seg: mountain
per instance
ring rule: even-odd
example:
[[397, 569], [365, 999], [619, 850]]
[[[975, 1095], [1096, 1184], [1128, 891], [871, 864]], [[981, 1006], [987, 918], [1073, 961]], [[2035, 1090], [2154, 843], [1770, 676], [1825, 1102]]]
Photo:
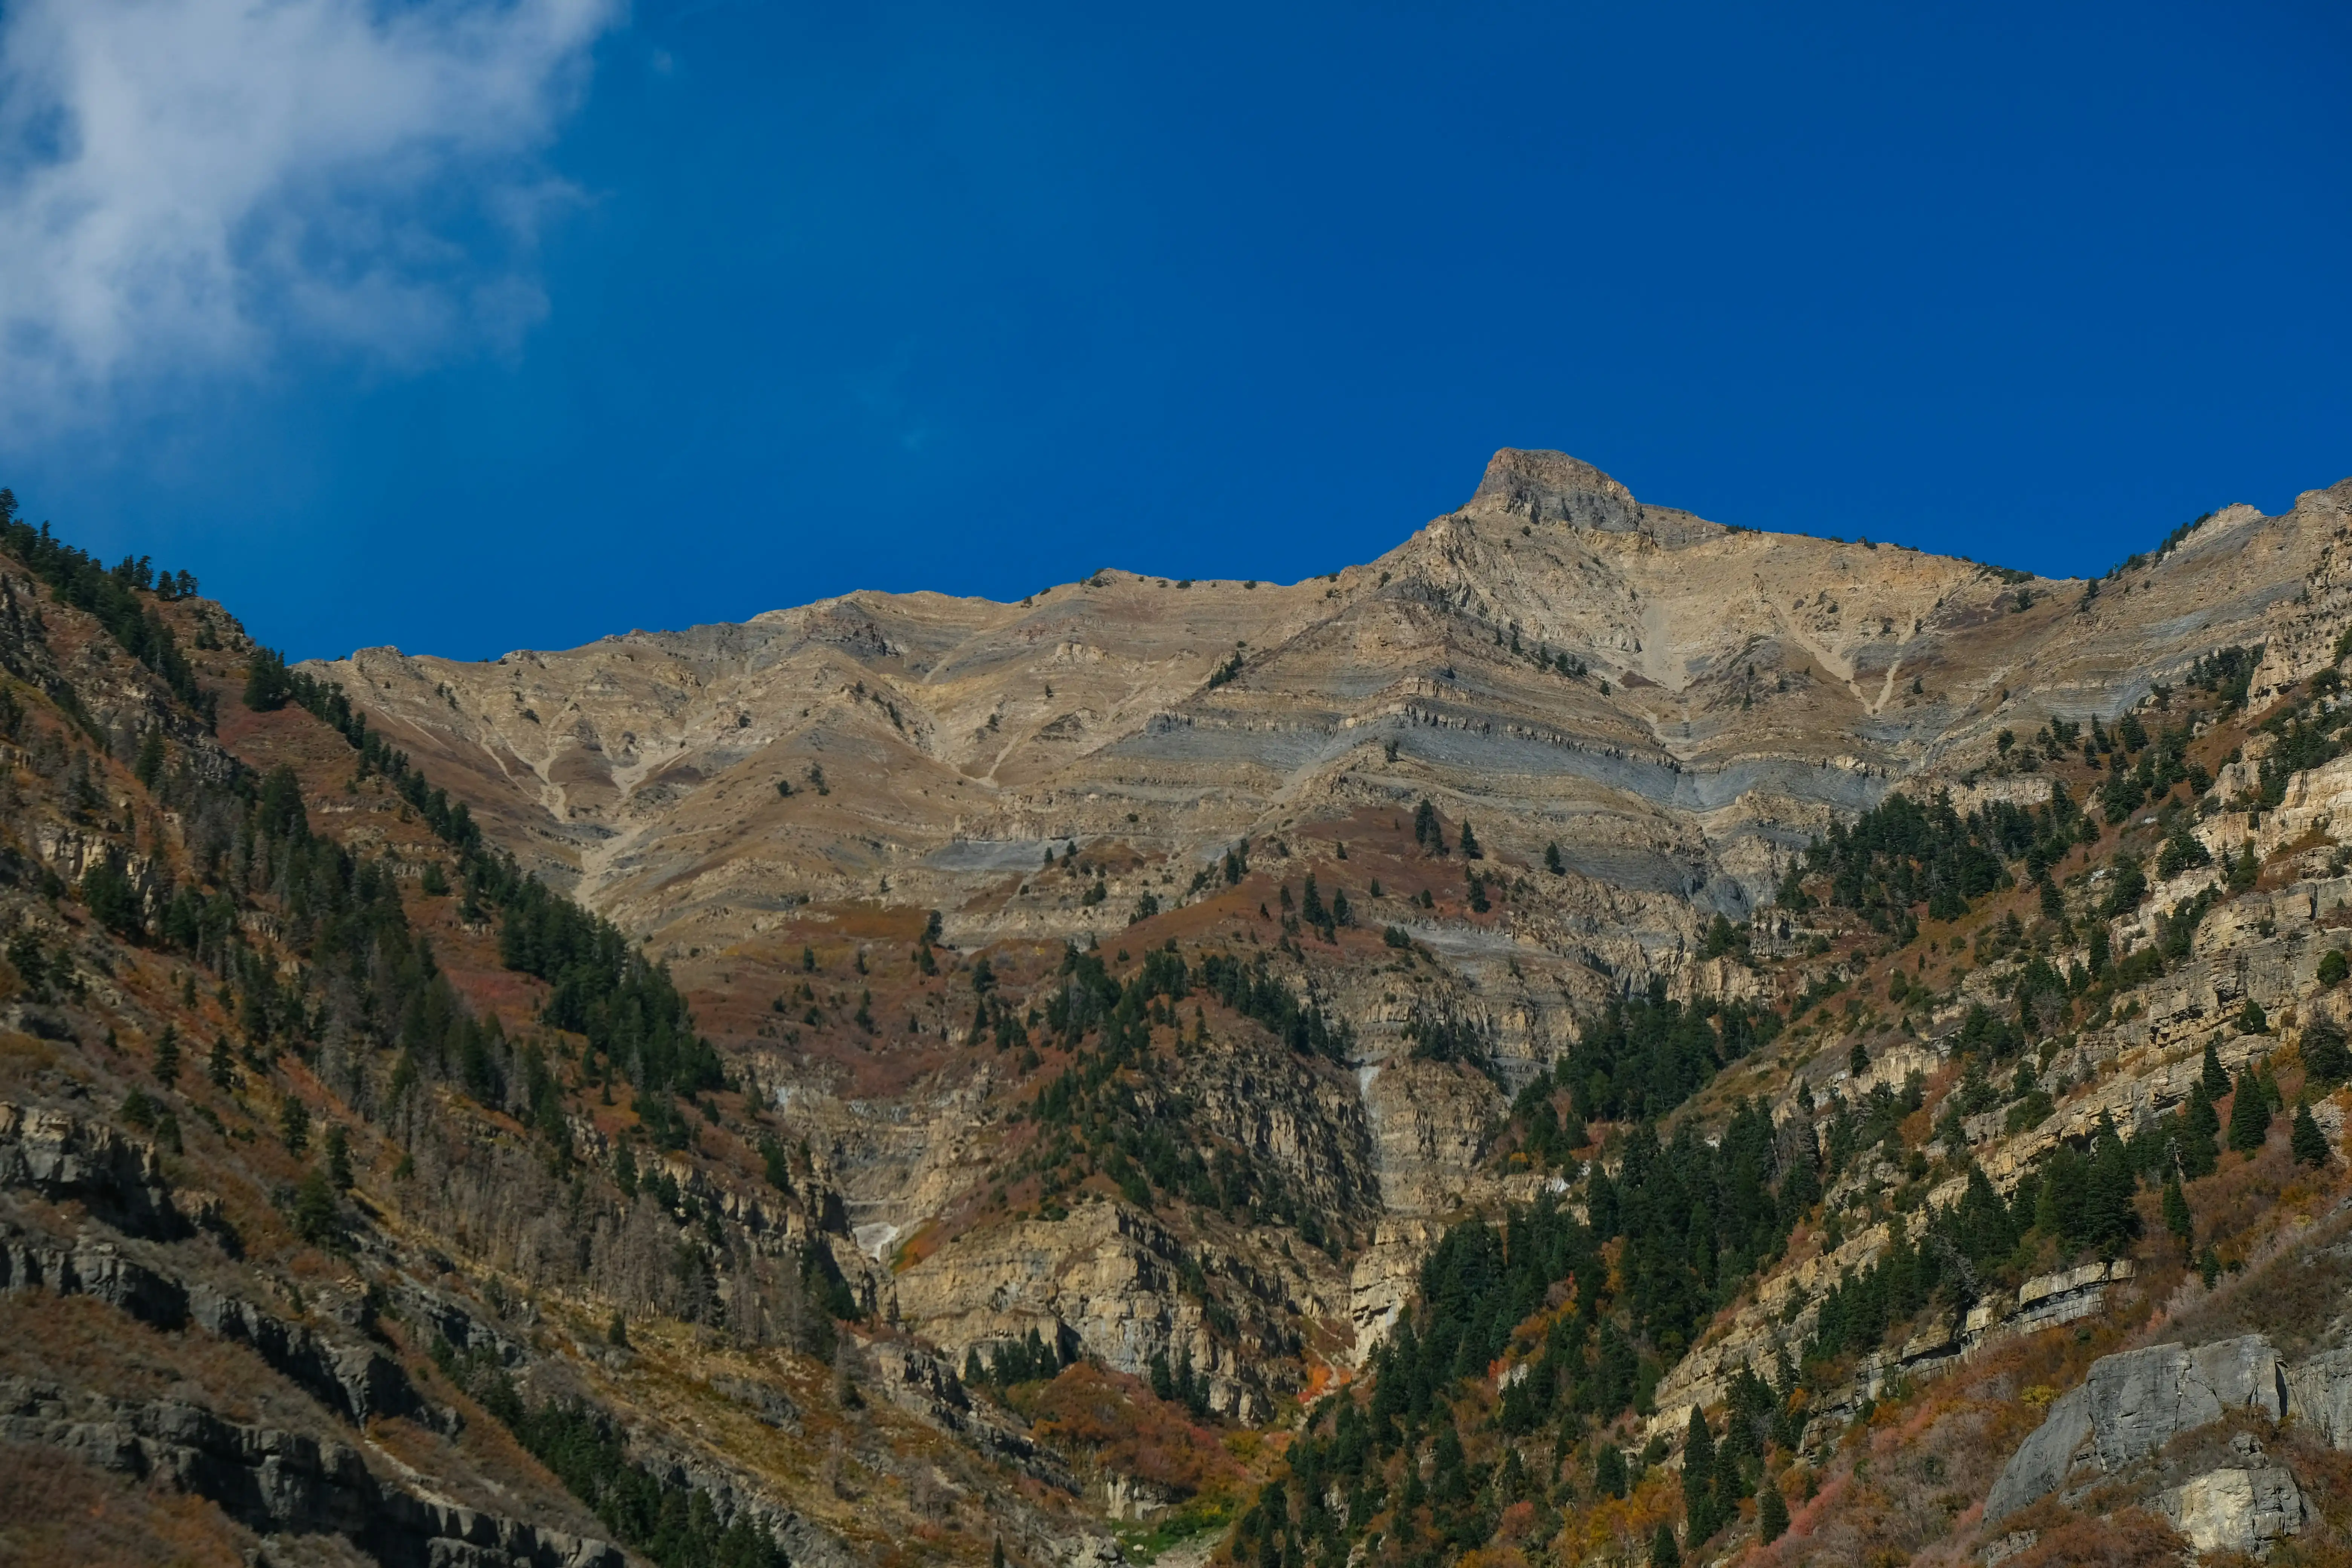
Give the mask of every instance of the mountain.
[[1754, 532], [1657, 507], [1563, 454], [1504, 450], [1467, 501], [1375, 561], [1290, 585], [1094, 574], [1013, 603], [864, 593], [718, 626], [467, 664], [380, 648], [289, 669], [185, 577], [96, 563], [11, 518], [0, 546], [0, 662], [8, 674], [0, 1152], [8, 1314], [6, 1551], [52, 1559], [590, 1563], [1243, 1561], [2168, 1561], [2224, 1549], [2330, 1562], [2352, 1531], [2342, 1297], [2347, 864], [2332, 827], [2352, 784], [2340, 700], [2352, 485], [2207, 515], [2098, 579], [2062, 581], [1876, 542]]

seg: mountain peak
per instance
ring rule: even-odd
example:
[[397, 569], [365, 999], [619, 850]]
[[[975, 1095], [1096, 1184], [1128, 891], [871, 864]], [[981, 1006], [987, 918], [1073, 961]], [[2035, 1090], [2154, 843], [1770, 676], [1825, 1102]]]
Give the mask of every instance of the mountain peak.
[[1493, 455], [1471, 503], [1488, 502], [1509, 511], [1526, 511], [1531, 521], [1566, 521], [1576, 526], [1616, 532], [1631, 532], [1639, 529], [1643, 510], [1625, 486], [1594, 466], [1556, 450], [1502, 448]]

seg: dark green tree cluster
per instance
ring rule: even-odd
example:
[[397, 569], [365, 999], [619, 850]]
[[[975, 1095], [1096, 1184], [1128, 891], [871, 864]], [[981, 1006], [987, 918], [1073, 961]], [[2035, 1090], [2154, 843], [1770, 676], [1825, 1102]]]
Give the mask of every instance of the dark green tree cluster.
[[1300, 1000], [1288, 985], [1272, 973], [1264, 957], [1252, 963], [1234, 955], [1208, 952], [1199, 960], [1199, 984], [1230, 1009], [1261, 1025], [1297, 1052], [1344, 1063], [1351, 1058], [1356, 1044], [1352, 1029], [1345, 1021], [1329, 1017], [1317, 1002]]
[[[2151, 799], [2160, 799], [2180, 782], [2202, 780], [2195, 784], [2200, 792], [2210, 779], [2192, 771], [2185, 757], [2193, 732], [2187, 720], [2150, 736], [2136, 713], [2125, 713], [2112, 737], [2095, 723], [2093, 737], [2085, 745], [2086, 758], [2095, 750], [2105, 751], [2107, 776], [2099, 792], [2101, 807], [2109, 826], [2121, 826]], [[2126, 765], [2135, 756], [2136, 765]]]
[[967, 1351], [961, 1379], [969, 1386], [1003, 1391], [1020, 1384], [1049, 1380], [1077, 1359], [1076, 1352], [1058, 1324], [1050, 1343], [1034, 1326], [1019, 1340], [1008, 1340], [985, 1347], [974, 1346]]
[[[1664, 1148], [1646, 1122], [1626, 1136], [1618, 1176], [1593, 1178], [1586, 1224], [1548, 1196], [1491, 1226], [1473, 1220], [1449, 1229], [1423, 1267], [1415, 1304], [1370, 1360], [1371, 1398], [1333, 1400], [1289, 1448], [1290, 1483], [1266, 1486], [1236, 1530], [1240, 1559], [1339, 1564], [1379, 1521], [1409, 1562], [1485, 1544], [1504, 1508], [1549, 1489], [1521, 1457], [1520, 1444], [1549, 1430], [1555, 1457], [1645, 1401], [1664, 1361], [1681, 1351], [1706, 1319], [1784, 1244], [1789, 1223], [1820, 1189], [1811, 1163], [1775, 1174], [1775, 1132], [1760, 1106], [1741, 1105], [1719, 1143], [1711, 1147], [1686, 1124]], [[1793, 1440], [1793, 1376], [1784, 1370], [1779, 1389], [1749, 1372], [1736, 1378], [1725, 1432], [1706, 1431], [1685, 1473], [1694, 1480], [1691, 1541], [1710, 1536], [1761, 1480], [1766, 1446]], [[1462, 1401], [1462, 1389], [1505, 1358], [1518, 1359], [1492, 1421], [1508, 1442], [1496, 1462], [1472, 1463], [1461, 1435], [1480, 1407]], [[1630, 1483], [1623, 1454], [1604, 1439], [1594, 1447], [1595, 1489], [1622, 1496]], [[1602, 1248], [1622, 1236], [1621, 1292], [1612, 1293]], [[1552, 1313], [1538, 1337], [1525, 1325], [1564, 1295], [1573, 1308]]]
[[714, 1047], [695, 1033], [691, 1015], [665, 967], [649, 962], [613, 924], [546, 889], [533, 878], [516, 883], [506, 900], [499, 936], [500, 958], [507, 967], [541, 978], [553, 987], [541, 1016], [551, 1026], [585, 1035], [590, 1046], [592, 1073], [598, 1056], [643, 1090], [690, 1095], [723, 1086], [724, 1075]]
[[1661, 1116], [1705, 1085], [1721, 1068], [1777, 1037], [1782, 1019], [1769, 1008], [1705, 999], [1687, 1005], [1666, 998], [1663, 981], [1654, 981], [1645, 995], [1612, 1002], [1588, 1028], [1558, 1070], [1573, 1094], [1577, 1110], [1586, 1120], [1627, 1121]]
[[660, 1476], [628, 1457], [626, 1436], [607, 1415], [579, 1400], [551, 1400], [533, 1407], [526, 1405], [509, 1373], [488, 1352], [459, 1354], [438, 1340], [435, 1358], [448, 1375], [466, 1388], [576, 1496], [588, 1504], [614, 1539], [664, 1568], [786, 1568], [787, 1555], [747, 1508], [739, 1507], [723, 1525], [711, 1493], [673, 1476]]
[[1539, 1069], [1513, 1100], [1510, 1121], [1518, 1146], [1538, 1168], [1559, 1166], [1589, 1140], [1585, 1121], [1577, 1109], [1572, 1090], [1565, 1087], [1553, 1068]]
[[[1031, 1157], [1051, 1195], [1096, 1170], [1109, 1177], [1131, 1204], [1148, 1210], [1164, 1197], [1181, 1199], [1201, 1208], [1292, 1225], [1307, 1244], [1330, 1252], [1339, 1244], [1315, 1209], [1252, 1153], [1196, 1123], [1192, 1105], [1145, 1074], [1154, 1026], [1181, 1029], [1177, 1005], [1199, 986], [1307, 1053], [1345, 1053], [1350, 1037], [1327, 1025], [1319, 1007], [1304, 1006], [1260, 964], [1247, 967], [1224, 954], [1203, 955], [1196, 976], [1171, 941], [1146, 952], [1135, 973], [1124, 984], [1110, 974], [1098, 953], [1065, 948], [1061, 986], [1049, 999], [1040, 1019], [1075, 1059], [1039, 1089], [1029, 1109], [1032, 1119], [1049, 1132]], [[1369, 1196], [1342, 1189], [1343, 1205]]]
[[2263, 645], [2249, 647], [2233, 645], [2196, 659], [2184, 684], [2215, 694], [2225, 709], [2242, 709], [2248, 699], [2252, 677], [2260, 665], [2265, 650]]
[[94, 616], [121, 647], [163, 679], [172, 693], [212, 727], [215, 716], [213, 701], [199, 685], [170, 627], [142, 594], [165, 600], [194, 593], [195, 580], [184, 573], [164, 576], [163, 591], [147, 558], [128, 559], [110, 571], [90, 554], [54, 538], [47, 522], [37, 529], [20, 520], [14, 492], [0, 488], [0, 548], [22, 563], [65, 604]]
[[2029, 877], [2041, 880], [2086, 832], [2079, 809], [2060, 785], [2049, 802], [2032, 809], [1999, 801], [1962, 819], [1945, 791], [1925, 805], [1904, 795], [1892, 795], [1851, 825], [1835, 823], [1784, 876], [1780, 901], [1801, 910], [1811, 902], [1802, 885], [1809, 877], [1827, 877], [1829, 903], [1855, 910], [1874, 931], [1908, 936], [1916, 930], [1911, 910], [1923, 903], [1930, 919], [1955, 920], [1966, 915], [1972, 902], [2003, 886], [2006, 862], [2023, 860]]
[[1195, 1371], [1189, 1348], [1181, 1352], [1172, 1366], [1165, 1352], [1156, 1352], [1148, 1363], [1149, 1384], [1157, 1398], [1183, 1405], [1197, 1419], [1210, 1414], [1210, 1382], [1206, 1373]]

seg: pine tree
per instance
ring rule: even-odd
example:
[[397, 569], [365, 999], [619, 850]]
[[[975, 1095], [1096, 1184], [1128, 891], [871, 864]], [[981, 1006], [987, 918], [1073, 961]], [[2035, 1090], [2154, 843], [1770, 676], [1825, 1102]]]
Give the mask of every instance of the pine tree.
[[2217, 1102], [2228, 1096], [2231, 1088], [2231, 1080], [2220, 1062], [2214, 1043], [2210, 1038], [2204, 1049], [2201, 1070], [2201, 1082], [2205, 1094], [2210, 1100]]
[[133, 767], [134, 775], [142, 785], [152, 790], [157, 786], [166, 758], [162, 729], [158, 724], [150, 728], [144, 736]]
[[319, 1247], [336, 1247], [341, 1240], [341, 1211], [333, 1187], [324, 1173], [314, 1167], [304, 1175], [297, 1193], [292, 1215], [295, 1230], [304, 1240]]
[[208, 1056], [208, 1078], [216, 1089], [226, 1090], [232, 1087], [234, 1079], [234, 1067], [229, 1047], [225, 1036], [218, 1036]]
[[1777, 1540], [1787, 1531], [1790, 1520], [1787, 1504], [1777, 1484], [1768, 1481], [1761, 1492], [1759, 1510], [1759, 1538], [1768, 1543]]
[[1414, 820], [1414, 835], [1417, 845], [1433, 855], [1444, 856], [1446, 852], [1446, 845], [1441, 823], [1433, 805], [1427, 797], [1423, 797], [1416, 810]]
[[2294, 1158], [2297, 1163], [2323, 1168], [2328, 1162], [2330, 1152], [2326, 1138], [2311, 1114], [2308, 1105], [2298, 1105], [2292, 1126], [2291, 1143]]
[[1682, 1483], [1686, 1512], [1685, 1538], [1694, 1543], [1706, 1540], [1714, 1533], [1716, 1520], [1710, 1486], [1715, 1471], [1715, 1444], [1702, 1407], [1692, 1405], [1683, 1458]]
[[2217, 1168], [2220, 1150], [2217, 1137], [2221, 1125], [2219, 1115], [2202, 1081], [2192, 1083], [2189, 1098], [2182, 1117], [2180, 1157], [2184, 1173], [2192, 1179], [2210, 1174]]
[[1564, 874], [1564, 866], [1557, 843], [1553, 842], [1547, 845], [1545, 856], [1545, 863], [1547, 870], [1555, 875]]
[[2327, 1020], [2313, 1019], [2303, 1026], [2300, 1053], [2308, 1075], [2318, 1083], [2330, 1086], [2352, 1076], [2352, 1050], [2347, 1050], [2345, 1035], [2342, 1029]]
[[2242, 1069], [2235, 1086], [2227, 1141], [2230, 1148], [2251, 1157], [2260, 1152], [2266, 1140], [2271, 1120], [2270, 1107], [2250, 1068]]
[[2185, 1258], [2193, 1250], [2193, 1219], [2179, 1176], [2176, 1173], [2168, 1180], [2163, 1192], [2163, 1211], [2167, 1230], [2180, 1243]]
[[308, 1145], [310, 1121], [307, 1106], [297, 1097], [289, 1093], [282, 1102], [279, 1126], [280, 1139], [289, 1152], [299, 1155]]
[[168, 1087], [174, 1085], [180, 1068], [180, 1047], [175, 1026], [168, 1022], [157, 1045], [154, 1066], [154, 1074], [158, 1081]]
[[2088, 1241], [2111, 1250], [2122, 1247], [2137, 1229], [2137, 1215], [2134, 1201], [2137, 1181], [2128, 1157], [2108, 1117], [2102, 1114], [2087, 1183], [2085, 1228]]
[[1670, 1524], [1661, 1521], [1653, 1540], [1649, 1560], [1651, 1568], [1680, 1568], [1681, 1559]]
[[338, 1191], [347, 1191], [353, 1184], [353, 1173], [351, 1161], [348, 1134], [340, 1123], [330, 1124], [324, 1141], [326, 1172], [330, 1184]]
[[2033, 1210], [2036, 1229], [2069, 1247], [2081, 1240], [2084, 1233], [2084, 1214], [2088, 1194], [2088, 1164], [2080, 1153], [2062, 1143], [2044, 1160]]
[[2241, 1034], [2251, 1035], [2267, 1034], [2269, 1027], [2266, 1013], [2251, 995], [2245, 1001], [2237, 1018], [2237, 1026]]
[[1625, 1496], [1630, 1487], [1626, 1464], [1622, 1452], [1612, 1445], [1603, 1444], [1596, 1458], [1594, 1482], [1596, 1492], [1612, 1499], [1620, 1499]]
[[1483, 859], [1483, 849], [1476, 839], [1470, 822], [1465, 818], [1462, 825], [1459, 838], [1461, 850], [1465, 859]]

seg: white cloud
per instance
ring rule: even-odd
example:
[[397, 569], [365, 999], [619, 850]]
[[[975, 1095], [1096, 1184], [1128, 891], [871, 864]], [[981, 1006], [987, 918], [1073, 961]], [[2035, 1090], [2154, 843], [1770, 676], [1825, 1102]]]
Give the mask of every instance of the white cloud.
[[482, 346], [508, 346], [546, 310], [530, 265], [540, 216], [572, 194], [539, 160], [584, 88], [594, 40], [620, 20], [625, 0], [20, 0], [0, 11], [0, 406], [18, 424], [47, 425], [92, 414], [133, 384], [255, 370], [289, 342], [352, 350], [401, 365]]

